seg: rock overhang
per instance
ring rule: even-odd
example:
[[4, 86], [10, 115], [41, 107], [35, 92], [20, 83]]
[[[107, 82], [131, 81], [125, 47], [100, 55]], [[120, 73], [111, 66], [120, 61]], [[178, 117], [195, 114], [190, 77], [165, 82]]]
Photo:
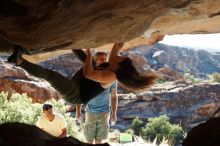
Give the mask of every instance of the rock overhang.
[[52, 52], [56, 50], [66, 50], [80, 48], [99, 48], [99, 47], [109, 50], [111, 45], [107, 45], [108, 47], [101, 47], [101, 46], [115, 42], [124, 41], [130, 41], [133, 43], [128, 43], [126, 47], [134, 46], [138, 44], [142, 44], [144, 39], [149, 37], [151, 33], [159, 30], [162, 34], [203, 33], [215, 33], [220, 32], [220, 0], [165, 0], [161, 1], [149, 0], [144, 1], [136, 0], [129, 1], [117, 0], [113, 0], [109, 1], [105, 0], [62, 0], [46, 1], [40, 0], [36, 1], [32, 0], [2, 0], [0, 3], [0, 42], [1, 52], [6, 52], [11, 49], [13, 44], [17, 44], [27, 48], [29, 54], [38, 54], [46, 52]]

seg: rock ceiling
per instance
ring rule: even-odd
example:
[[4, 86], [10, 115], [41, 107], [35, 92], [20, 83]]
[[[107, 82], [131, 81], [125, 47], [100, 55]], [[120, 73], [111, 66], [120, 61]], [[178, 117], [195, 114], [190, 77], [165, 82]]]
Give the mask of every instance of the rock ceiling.
[[17, 44], [27, 48], [29, 54], [38, 54], [44, 52], [52, 52], [56, 50], [65, 50], [79, 48], [96, 48], [110, 43], [122, 41], [133, 41], [132, 45], [144, 43], [143, 40], [148, 38], [152, 32], [159, 30], [162, 34], [203, 33], [220, 33], [220, 0], [125, 0], [46, 0], [0, 0], [0, 52], [6, 52], [12, 48], [12, 44]]

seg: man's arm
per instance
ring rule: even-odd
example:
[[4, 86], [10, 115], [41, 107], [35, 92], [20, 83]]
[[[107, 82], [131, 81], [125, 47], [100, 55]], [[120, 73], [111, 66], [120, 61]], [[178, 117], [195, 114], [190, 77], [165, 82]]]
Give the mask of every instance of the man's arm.
[[116, 123], [117, 119], [117, 112], [118, 102], [117, 89], [117, 85], [115, 82], [116, 86], [115, 88], [112, 88], [111, 93], [111, 108], [112, 112], [111, 110], [112, 117], [111, 115], [111, 121], [112, 123]]
[[67, 132], [68, 134], [67, 129], [68, 128], [63, 128], [62, 131], [61, 135], [58, 137], [61, 138], [67, 137]]
[[109, 60], [113, 60], [111, 59], [114, 58], [114, 57], [119, 55], [120, 50], [123, 48], [124, 44], [124, 42], [119, 42], [121, 43], [115, 43], [112, 48], [110, 53]]
[[43, 130], [42, 124], [41, 123], [42, 119], [41, 121], [42, 116], [41, 116], [36, 123], [36, 126], [41, 129]]
[[[82, 104], [77, 104], [76, 107], [76, 120], [79, 120], [81, 119], [81, 110]], [[78, 122], [80, 121], [76, 121]]]

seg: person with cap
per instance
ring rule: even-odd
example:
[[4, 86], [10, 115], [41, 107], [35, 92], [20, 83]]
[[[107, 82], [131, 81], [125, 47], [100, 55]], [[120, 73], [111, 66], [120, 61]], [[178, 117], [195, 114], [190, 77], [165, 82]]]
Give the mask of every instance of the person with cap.
[[53, 111], [53, 106], [50, 104], [47, 103], [43, 105], [43, 114], [38, 120], [36, 124], [36, 126], [40, 128], [46, 132], [56, 137], [62, 138], [67, 137], [67, 124], [65, 118], [61, 115]]

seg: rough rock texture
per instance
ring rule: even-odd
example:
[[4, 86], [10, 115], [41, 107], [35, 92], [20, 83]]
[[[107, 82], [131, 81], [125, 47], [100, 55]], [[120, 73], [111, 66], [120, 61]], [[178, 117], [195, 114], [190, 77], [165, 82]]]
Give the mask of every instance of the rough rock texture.
[[[14, 122], [16, 123], [8, 123], [0, 124], [0, 139], [1, 137], [0, 144], [2, 146], [49, 146], [94, 146], [96, 145], [88, 144], [84, 143], [70, 136], [65, 138], [58, 138], [51, 135], [47, 133], [41, 129], [36, 126], [22, 123]], [[111, 146], [107, 143], [103, 143], [105, 144], [101, 144], [98, 146]]]
[[51, 51], [56, 49], [60, 49], [96, 47], [109, 43], [121, 41], [127, 41], [139, 37], [145, 33], [145, 37], [155, 30], [159, 30], [165, 34], [188, 33], [213, 33], [220, 32], [220, 16], [220, 0], [146, 0], [142, 1], [138, 0], [129, 0], [127, 1], [121, 0], [55, 0], [51, 1], [39, 0], [0, 0], [0, 46], [4, 46], [1, 50], [9, 48], [11, 43], [21, 45], [31, 50], [33, 54], [41, 52]]
[[201, 83], [197, 85], [183, 84], [165, 83], [160, 85], [156, 85], [149, 91], [145, 93], [137, 95], [138, 96], [132, 95], [123, 95], [120, 97], [118, 111], [118, 115], [121, 115], [118, 119], [118, 127], [127, 125], [128, 126], [135, 117], [139, 117], [143, 120], [147, 120], [147, 118], [152, 117], [156, 117], [160, 115], [166, 114], [171, 120], [171, 122], [177, 123], [182, 125], [186, 131], [188, 130], [197, 124], [206, 120], [211, 117], [214, 112], [220, 104], [220, 84]]
[[65, 54], [48, 60], [40, 63], [39, 64], [48, 69], [53, 70], [58, 72], [64, 76], [69, 77], [67, 78], [71, 78], [76, 72], [77, 71], [82, 67], [83, 67], [83, 66], [82, 62], [77, 59], [74, 55], [73, 53], [69, 54]]
[[149, 67], [158, 70], [164, 67], [169, 67], [174, 70], [182, 74], [182, 75], [187, 72], [195, 76], [205, 78], [207, 74], [211, 74], [216, 72], [220, 72], [220, 57], [219, 53], [215, 53], [213, 52], [211, 53], [205, 50], [197, 50], [197, 51], [193, 49], [180, 47], [171, 46], [159, 43], [157, 43], [157, 44], [153, 46], [149, 46], [143, 45], [139, 47], [132, 49], [131, 51], [139, 52], [139, 54], [144, 55], [147, 60]]
[[[196, 124], [207, 119], [214, 110], [220, 105], [219, 100], [219, 92], [220, 84], [205, 84], [193, 85], [184, 81], [181, 75], [170, 68], [166, 67], [159, 70], [162, 75], [163, 75], [164, 79], [168, 79], [176, 82], [172, 83], [167, 82], [163, 84], [153, 86], [147, 93], [135, 95], [131, 94], [126, 95], [126, 98], [120, 98], [119, 106], [118, 110], [119, 114], [119, 119], [118, 126], [128, 126], [133, 118], [137, 116], [145, 119], [163, 114], [167, 114], [171, 118], [172, 122], [181, 123], [186, 129], [190, 129], [192, 127]], [[1, 64], [1, 68], [2, 72], [0, 82], [5, 84], [1, 84], [1, 88], [10, 89], [14, 91], [15, 87], [24, 92], [30, 92], [34, 90], [33, 95], [29, 94], [34, 100], [39, 101], [43, 101], [55, 95], [50, 94], [49, 95], [42, 91], [40, 83], [37, 87], [35, 83], [31, 85], [24, 83], [24, 80], [29, 83], [37, 80], [27, 76], [24, 71], [17, 67], [13, 67], [8, 64]], [[82, 66], [81, 62], [75, 58], [73, 54], [66, 54], [59, 57], [54, 58], [40, 64], [45, 67], [57, 71], [70, 79], [74, 72]], [[157, 65], [159, 69], [163, 65], [154, 64], [152, 60], [148, 58], [148, 56], [152, 56], [155, 52], [159, 51], [157, 47], [153, 47], [152, 49], [146, 49], [146, 46], [143, 46], [143, 48], [138, 50], [134, 48], [135, 52], [127, 51], [129, 52], [123, 52], [134, 59], [135, 63], [140, 63], [139, 66], [143, 69], [148, 69], [149, 66]], [[169, 53], [172, 57], [172, 53], [181, 55], [181, 51], [179, 52], [176, 48], [177, 53], [171, 48], [165, 47]], [[169, 65], [175, 61], [171, 61], [168, 59], [164, 59], [169, 61], [163, 63]], [[212, 59], [204, 59], [205, 63], [208, 60], [214, 60]], [[189, 56], [185, 58], [191, 58], [193, 61], [193, 56], [189, 57]], [[179, 61], [183, 61], [188, 59], [179, 59]], [[189, 55], [190, 54], [197, 54], [190, 51]], [[187, 50], [181, 49], [184, 53]], [[43, 96], [39, 97], [34, 95], [41, 95]], [[144, 64], [147, 62], [149, 63], [148, 65]], [[56, 95], [55, 93], [49, 90], [48, 92], [52, 92]], [[51, 88], [46, 87], [47, 90]], [[12, 76], [10, 78], [6, 76]], [[140, 56], [140, 54], [145, 56]], [[47, 95], [42, 95], [43, 94], [43, 93]], [[194, 58], [198, 59], [197, 57]]]
[[60, 94], [53, 89], [46, 81], [40, 80], [29, 75], [22, 69], [18, 67], [14, 66], [10, 65], [12, 64], [7, 64], [3, 62], [0, 62], [0, 71], [1, 69], [0, 76], [0, 91], [6, 91], [10, 93], [27, 93], [28, 96], [31, 97], [33, 102], [43, 103], [44, 102], [49, 99], [53, 99], [51, 98], [57, 99], [61, 98]]

